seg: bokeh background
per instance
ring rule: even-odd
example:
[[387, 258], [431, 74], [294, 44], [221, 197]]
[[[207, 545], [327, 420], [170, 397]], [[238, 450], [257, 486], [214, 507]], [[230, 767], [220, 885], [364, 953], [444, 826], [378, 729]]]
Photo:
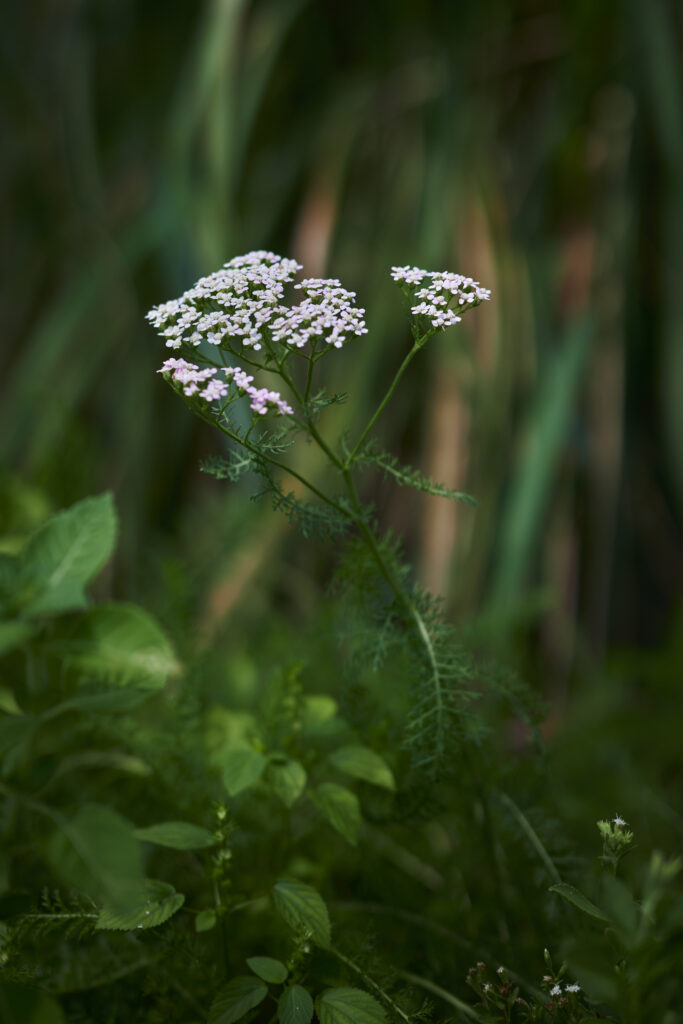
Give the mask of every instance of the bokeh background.
[[[576, 708], [566, 744], [585, 741], [588, 723], [607, 746], [615, 720], [613, 760], [625, 737], [634, 761], [658, 747], [657, 779], [675, 777], [683, 624], [678, 602], [683, 556], [679, 526], [683, 497], [683, 6], [675, 0], [503, 0], [351, 3], [338, 0], [92, 0], [36, 0], [5, 5], [0, 43], [0, 88], [3, 96], [0, 423], [3, 527], [11, 533], [86, 495], [112, 487], [123, 524], [117, 559], [104, 586], [118, 596], [145, 601], [172, 626], [184, 616], [207, 640], [241, 622], [240, 643], [258, 642], [265, 615], [304, 620], [315, 604], [330, 563], [240, 488], [226, 489], [198, 472], [198, 462], [221, 442], [191, 417], [155, 373], [163, 352], [143, 313], [238, 253], [259, 247], [299, 258], [309, 275], [339, 276], [367, 309], [371, 335], [340, 355], [330, 387], [352, 393], [333, 427], [341, 430], [365, 417], [406, 350], [410, 333], [388, 268], [403, 263], [470, 274], [494, 291], [492, 300], [430, 346], [381, 425], [386, 446], [439, 480], [478, 496], [476, 511], [392, 490], [374, 494], [383, 522], [401, 533], [423, 583], [445, 597], [454, 618], [500, 647], [551, 704], [548, 735]], [[683, 832], [681, 815], [668, 808], [668, 822]]]

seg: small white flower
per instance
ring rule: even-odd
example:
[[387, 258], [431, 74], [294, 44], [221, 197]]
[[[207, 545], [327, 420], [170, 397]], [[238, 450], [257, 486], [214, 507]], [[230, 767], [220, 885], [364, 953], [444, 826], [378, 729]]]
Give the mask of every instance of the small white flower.
[[501, 975], [504, 973], [505, 969], [502, 965], [497, 968], [497, 972], [500, 976]]
[[491, 292], [472, 279], [461, 275], [449, 272], [429, 272], [418, 268], [400, 267], [393, 267], [391, 275], [394, 280], [419, 288], [413, 292], [415, 299], [423, 300], [411, 307], [411, 314], [427, 318], [433, 328], [442, 329], [460, 322], [461, 317], [456, 315], [450, 305], [452, 301], [456, 302], [461, 313], [490, 299]]
[[491, 990], [491, 986], [492, 987], [490, 983], [485, 983], [483, 986], [483, 993], [487, 993]]
[[561, 986], [559, 984], [555, 984], [550, 991], [550, 996], [560, 996], [562, 992]]
[[627, 826], [627, 822], [618, 814], [612, 819], [614, 825], [618, 827]]
[[570, 993], [577, 993], [581, 991], [580, 985], [573, 983], [565, 986], [565, 992]]

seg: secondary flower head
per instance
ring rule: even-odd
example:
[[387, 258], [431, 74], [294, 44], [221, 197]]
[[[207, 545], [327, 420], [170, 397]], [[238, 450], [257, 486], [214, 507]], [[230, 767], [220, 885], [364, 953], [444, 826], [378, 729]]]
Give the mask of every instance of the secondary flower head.
[[170, 358], [163, 363], [159, 373], [168, 374], [171, 380], [181, 385], [184, 394], [189, 397], [196, 395], [208, 402], [224, 398], [236, 398], [241, 394], [250, 397], [250, 408], [259, 415], [265, 415], [270, 412], [293, 415], [293, 411], [287, 402], [283, 400], [279, 393], [265, 388], [255, 388], [252, 384], [254, 378], [237, 367], [227, 367], [223, 371], [227, 379], [224, 381], [217, 377], [218, 369], [213, 367], [202, 369], [196, 364], [188, 362], [181, 358]]
[[415, 267], [397, 267], [392, 267], [391, 276], [400, 285], [411, 300], [421, 300], [410, 307], [414, 316], [425, 317], [434, 329], [442, 329], [460, 322], [463, 313], [485, 301], [490, 299], [491, 292], [469, 277], [449, 272], [431, 272]]

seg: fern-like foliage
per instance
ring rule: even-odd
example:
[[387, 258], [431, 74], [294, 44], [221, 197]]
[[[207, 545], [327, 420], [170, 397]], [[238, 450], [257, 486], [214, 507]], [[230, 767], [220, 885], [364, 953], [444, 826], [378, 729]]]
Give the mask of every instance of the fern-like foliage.
[[82, 938], [93, 931], [100, 910], [88, 896], [73, 892], [65, 896], [60, 891], [43, 889], [37, 907], [20, 915], [12, 921], [10, 932], [11, 939], [18, 943], [32, 942], [37, 943], [47, 939], [52, 940], [55, 932], [60, 932], [62, 938]]
[[322, 389], [309, 399], [305, 407], [308, 414], [312, 419], [316, 419], [324, 409], [332, 405], [345, 403], [349, 396], [347, 392], [341, 392], [332, 394], [328, 394], [324, 389]]
[[258, 472], [263, 461], [255, 454], [246, 449], [233, 449], [225, 456], [210, 456], [202, 461], [200, 465], [201, 471], [213, 476], [217, 479], [227, 479], [234, 483], [247, 473], [252, 471]]
[[236, 482], [249, 471], [260, 473], [265, 472], [266, 462], [263, 456], [280, 457], [294, 444], [296, 430], [254, 430], [248, 431], [230, 422], [230, 428], [233, 434], [248, 447], [232, 447], [226, 455], [213, 455], [203, 460], [200, 466], [201, 471], [220, 479], [226, 479]]
[[406, 728], [406, 744], [413, 752], [415, 768], [436, 775], [445, 765], [450, 755], [464, 740], [479, 740], [483, 730], [482, 718], [471, 706], [482, 694], [475, 682], [476, 671], [470, 655], [462, 646], [453, 627], [444, 618], [441, 602], [419, 588], [414, 589], [410, 608], [414, 626], [411, 636], [411, 650], [414, 667], [413, 700]]
[[361, 466], [373, 466], [382, 471], [385, 479], [389, 477], [395, 480], [399, 485], [413, 488], [422, 492], [476, 506], [477, 501], [473, 496], [447, 487], [443, 484], [434, 482], [431, 478], [408, 466], [402, 465], [396, 457], [380, 448], [376, 443], [372, 442], [355, 456], [354, 463]]
[[293, 492], [285, 492], [279, 483], [264, 467], [262, 474], [265, 484], [262, 490], [252, 496], [252, 500], [259, 500], [266, 495], [270, 496], [273, 510], [283, 512], [289, 523], [298, 527], [306, 539], [321, 539], [339, 537], [348, 530], [350, 523], [348, 517], [331, 505], [301, 501]]

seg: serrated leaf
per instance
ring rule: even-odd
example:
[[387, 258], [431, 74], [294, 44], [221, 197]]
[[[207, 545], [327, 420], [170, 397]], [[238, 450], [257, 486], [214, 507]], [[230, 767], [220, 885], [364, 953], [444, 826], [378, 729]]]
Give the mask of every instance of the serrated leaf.
[[395, 783], [392, 771], [381, 756], [366, 746], [358, 745], [349, 745], [337, 749], [329, 755], [330, 762], [341, 771], [349, 775], [390, 790], [395, 790]]
[[281, 1024], [310, 1024], [313, 1015], [314, 1007], [313, 999], [305, 988], [295, 984], [284, 992], [278, 1002], [278, 1019]]
[[211, 832], [204, 828], [190, 823], [179, 821], [171, 821], [136, 829], [132, 832], [137, 839], [165, 847], [180, 850], [187, 850], [202, 849], [215, 845], [217, 840]]
[[611, 923], [610, 918], [603, 913], [598, 907], [576, 888], [566, 883], [558, 883], [549, 887], [549, 891], [557, 893], [574, 906], [593, 918], [607, 923]]
[[56, 643], [57, 649], [63, 652], [68, 667], [90, 683], [96, 680], [120, 686], [130, 686], [138, 689], [161, 690], [170, 677], [178, 673], [179, 665], [169, 640], [153, 618], [144, 610], [136, 605], [121, 603], [102, 604], [82, 614], [69, 635]]
[[215, 910], [203, 910], [195, 917], [195, 932], [200, 933], [213, 929], [217, 922], [217, 916]]
[[233, 1024], [241, 1019], [248, 1011], [261, 1003], [266, 996], [268, 991], [267, 986], [259, 979], [249, 976], [240, 976], [233, 979], [219, 991], [213, 1002], [209, 1013], [208, 1024]]
[[323, 783], [310, 793], [310, 797], [332, 826], [352, 845], [356, 845], [360, 834], [361, 820], [360, 806], [356, 795], [344, 787], [331, 783]]
[[287, 808], [291, 808], [304, 790], [307, 779], [307, 774], [300, 762], [290, 759], [282, 761], [271, 761], [268, 767], [267, 779], [275, 795], [284, 803]]
[[401, 464], [396, 457], [380, 449], [375, 443], [371, 443], [355, 456], [354, 461], [361, 465], [373, 465], [383, 471], [385, 477], [390, 476], [400, 485], [409, 487], [432, 495], [462, 502], [471, 505], [477, 505], [477, 499], [468, 494], [451, 489], [442, 484], [435, 481], [409, 466]]
[[0, 655], [4, 654], [14, 649], [22, 644], [32, 636], [35, 630], [34, 625], [16, 620], [0, 621]]
[[313, 887], [297, 880], [279, 879], [273, 888], [272, 893], [275, 907], [287, 923], [295, 930], [303, 930], [309, 933], [316, 944], [324, 948], [330, 946], [331, 936], [331, 926], [326, 905], [319, 893]]
[[284, 982], [288, 975], [288, 971], [285, 965], [280, 961], [276, 959], [268, 957], [253, 957], [247, 959], [247, 963], [250, 969], [260, 978], [267, 983], [280, 984]]
[[384, 1010], [374, 997], [359, 989], [348, 987], [340, 987], [327, 990], [316, 999], [316, 1011], [321, 1024], [384, 1024], [386, 1017]]
[[131, 824], [110, 807], [96, 804], [85, 804], [70, 821], [66, 819], [60, 823], [60, 831], [98, 884], [111, 907], [128, 907], [129, 898], [135, 899], [142, 890], [144, 883], [140, 843], [133, 837]]
[[261, 776], [268, 762], [266, 757], [259, 752], [252, 749], [235, 749], [227, 752], [223, 759], [223, 780], [229, 795], [234, 796], [255, 783]]
[[100, 913], [95, 926], [97, 930], [118, 930], [127, 931], [152, 928], [164, 923], [180, 909], [185, 899], [184, 895], [176, 892], [173, 886], [161, 881], [147, 880], [137, 898], [129, 897], [126, 908], [122, 910], [105, 907]]
[[86, 499], [51, 517], [35, 531], [20, 554], [13, 603], [28, 617], [51, 615], [83, 607], [86, 601], [85, 586], [108, 561], [114, 545], [117, 523], [111, 493], [106, 493], [96, 497]]

